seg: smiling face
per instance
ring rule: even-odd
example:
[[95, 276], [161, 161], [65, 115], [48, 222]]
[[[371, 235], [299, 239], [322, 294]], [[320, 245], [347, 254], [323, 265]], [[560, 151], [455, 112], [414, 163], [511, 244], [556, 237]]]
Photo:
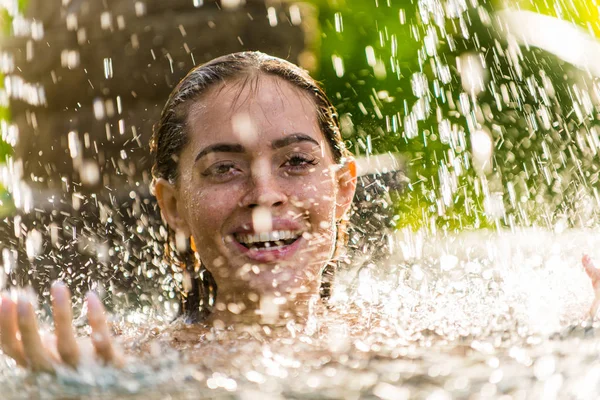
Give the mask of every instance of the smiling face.
[[348, 209], [354, 193], [355, 180], [350, 176], [348, 165], [340, 166], [334, 160], [330, 146], [320, 129], [314, 102], [307, 94], [281, 78], [259, 74], [246, 80], [227, 81], [212, 88], [189, 107], [187, 122], [188, 143], [179, 156], [177, 183], [172, 184], [163, 179], [157, 180], [156, 193], [162, 212], [170, 226], [183, 236], [193, 236], [201, 261], [215, 277], [220, 293], [227, 288], [251, 288], [261, 292], [318, 291], [320, 270], [331, 259], [335, 243], [336, 223]]

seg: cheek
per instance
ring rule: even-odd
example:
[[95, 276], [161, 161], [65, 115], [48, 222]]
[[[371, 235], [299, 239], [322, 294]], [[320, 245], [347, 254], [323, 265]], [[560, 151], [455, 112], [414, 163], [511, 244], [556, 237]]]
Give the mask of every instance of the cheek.
[[336, 206], [335, 202], [336, 190], [335, 182], [329, 176], [325, 176], [320, 180], [316, 180], [305, 185], [302, 191], [301, 197], [298, 198], [304, 206], [303, 208], [308, 211], [311, 224], [315, 225], [312, 229], [325, 229], [329, 227], [334, 219]]
[[222, 230], [221, 228], [227, 220], [234, 212], [238, 204], [237, 189], [229, 187], [228, 189], [212, 188], [204, 190], [191, 191], [186, 198], [186, 207], [188, 219], [195, 236], [207, 240], [217, 240]]

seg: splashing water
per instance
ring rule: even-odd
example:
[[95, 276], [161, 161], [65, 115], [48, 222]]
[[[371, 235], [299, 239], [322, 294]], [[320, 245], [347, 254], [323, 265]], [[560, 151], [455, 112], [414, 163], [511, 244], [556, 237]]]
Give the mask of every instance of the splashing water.
[[[597, 326], [585, 318], [594, 295], [580, 262], [583, 252], [600, 261], [598, 225], [598, 167], [600, 94], [597, 38], [566, 20], [524, 11], [494, 11], [476, 2], [421, 0], [411, 10], [377, 2], [365, 9], [371, 13], [394, 11], [395, 25], [377, 24], [376, 41], [360, 49], [365, 68], [357, 72], [341, 47], [321, 58], [334, 81], [330, 95], [337, 100], [343, 134], [359, 157], [359, 185], [349, 242], [352, 264], [337, 271], [332, 310], [315, 306], [305, 327], [287, 323], [227, 330], [217, 324], [201, 337], [201, 346], [180, 343], [181, 352], [155, 342], [123, 372], [95, 364], [83, 365], [77, 373], [61, 369], [56, 377], [28, 375], [4, 357], [0, 373], [0, 386], [6, 398], [57, 398], [102, 395], [125, 398], [161, 397], [314, 398], [446, 399], [475, 397], [540, 398], [595, 398], [600, 386]], [[25, 73], [52, 34], [39, 19], [22, 17], [16, 1], [2, 1], [0, 6], [12, 18], [11, 39], [24, 38], [22, 51], [8, 43], [0, 56], [4, 84], [0, 91], [0, 107], [14, 106], [15, 121], [2, 114], [2, 140], [18, 149], [27, 144], [26, 135], [56, 123], [42, 110], [58, 102], [57, 87], [72, 76], [88, 90], [83, 98], [64, 100], [71, 124], [48, 138], [35, 133], [48, 146], [37, 149], [37, 156], [65, 150], [61, 160], [34, 168], [26, 150], [1, 165], [0, 180], [13, 200], [3, 225], [1, 287], [32, 285], [41, 296], [47, 296], [47, 283], [60, 278], [75, 289], [78, 308], [85, 289], [99, 290], [113, 309], [122, 344], [133, 352], [145, 347], [155, 325], [168, 332], [168, 323], [178, 311], [177, 294], [187, 278], [162, 260], [168, 234], [148, 193], [149, 175], [138, 161], [147, 125], [136, 124], [129, 113], [151, 114], [164, 99], [155, 99], [147, 83], [169, 87], [196, 62], [187, 34], [199, 26], [177, 26], [177, 50], [169, 50], [168, 35], [154, 29], [148, 37], [135, 19], [158, 14], [156, 3], [135, 1], [130, 21], [120, 9], [85, 12], [78, 2], [63, 2], [65, 28], [75, 35], [68, 48], [55, 48], [61, 69], [46, 70], [38, 83]], [[90, 64], [88, 47], [101, 33], [106, 31], [126, 44], [126, 51], [144, 58], [150, 72], [126, 71], [145, 84], [119, 92], [126, 60], [104, 51]], [[270, 28], [298, 27], [312, 18], [304, 6], [294, 4], [283, 10], [272, 5], [259, 11]], [[330, 37], [343, 39], [353, 34], [353, 22], [344, 10], [334, 10]], [[244, 140], [255, 140], [257, 133], [247, 115], [237, 115], [231, 122]], [[246, 1], [221, 1], [222, 13], [239, 12], [253, 20]], [[252, 217], [258, 230], [270, 231], [271, 212], [258, 207]], [[260, 300], [265, 322], [275, 322], [279, 304], [268, 298]], [[201, 11], [213, 3], [195, 0], [187, 5]], [[315, 56], [306, 51], [297, 56], [310, 67]], [[92, 120], [94, 131], [79, 130], [77, 122]], [[97, 29], [86, 25], [89, 14], [97, 16]], [[172, 237], [180, 249], [187, 247], [187, 238]], [[237, 47], [251, 38], [231, 35]], [[225, 21], [204, 21], [211, 31]], [[357, 101], [347, 91], [367, 93]], [[412, 65], [401, 57], [412, 49]], [[145, 100], [137, 109], [132, 100], [139, 97]], [[556, 10], [569, 8], [557, 1]]]

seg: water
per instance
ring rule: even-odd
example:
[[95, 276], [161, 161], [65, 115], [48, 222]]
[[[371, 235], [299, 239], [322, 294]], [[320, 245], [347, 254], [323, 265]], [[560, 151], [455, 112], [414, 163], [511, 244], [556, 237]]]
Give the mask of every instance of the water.
[[[600, 388], [599, 335], [585, 315], [593, 298], [590, 282], [579, 263], [583, 252], [597, 258], [600, 236], [589, 230], [570, 230], [558, 234], [534, 229], [516, 233], [469, 233], [442, 239], [424, 237], [420, 244], [399, 234], [394, 238], [398, 252], [385, 267], [373, 267], [343, 293], [337, 293], [339, 311], [317, 310], [317, 318], [303, 327], [290, 324], [267, 328], [247, 326], [236, 331], [216, 330], [203, 334], [199, 345], [195, 342], [199, 332], [189, 328], [192, 341], [185, 342], [186, 329], [179, 332], [181, 354], [155, 343], [146, 358], [134, 360], [123, 372], [97, 366], [83, 366], [79, 375], [60, 372], [58, 382], [43, 376], [33, 378], [18, 370], [3, 367], [1, 382], [6, 398], [29, 398], [33, 394], [42, 398], [103, 395], [124, 398], [196, 398], [200, 395], [227, 398], [252, 398], [259, 392], [267, 392], [267, 398], [414, 398], [431, 399], [462, 398], [500, 398], [503, 394], [516, 398], [593, 398]], [[139, 338], [146, 324], [124, 323], [125, 335]], [[351, 281], [355, 274], [348, 272], [340, 281]]]
[[[495, 13], [485, 3], [430, 0], [394, 11], [395, 24], [380, 23], [359, 54], [365, 65], [360, 71], [338, 48], [321, 58], [341, 114], [342, 129], [364, 162], [378, 152], [393, 151], [382, 163], [360, 163], [365, 173], [402, 168], [408, 175], [389, 177], [385, 184], [403, 193], [388, 193], [368, 178], [362, 178], [351, 245], [354, 267], [338, 272], [333, 310], [317, 308], [305, 326], [284, 323], [267, 328], [258, 326], [206, 332], [178, 327], [178, 344], [146, 339], [163, 330], [168, 338], [182, 276], [161, 260], [166, 233], [149, 192], [144, 147], [153, 117], [167, 96], [155, 94], [167, 89], [205, 53], [190, 37], [193, 31], [218, 36], [214, 30], [227, 25], [218, 14], [184, 21], [170, 32], [158, 27], [142, 28], [141, 18], [174, 11], [153, 2], [135, 1], [129, 15], [124, 5], [90, 10], [84, 1], [63, 1], [51, 30], [38, 20], [23, 18], [13, 1], [0, 2], [13, 21], [12, 35], [0, 57], [0, 70], [5, 76], [0, 105], [11, 103], [14, 120], [3, 110], [2, 141], [21, 146], [32, 138], [43, 143], [34, 153], [9, 158], [0, 171], [1, 180], [12, 196], [3, 200], [1, 287], [32, 285], [43, 300], [50, 280], [63, 279], [74, 289], [77, 312], [85, 290], [99, 290], [113, 312], [122, 347], [134, 354], [145, 348], [122, 372], [95, 364], [83, 365], [77, 374], [61, 369], [56, 377], [31, 375], [0, 358], [0, 386], [3, 398], [229, 398], [368, 398], [389, 399], [512, 398], [595, 398], [600, 386], [598, 327], [586, 315], [594, 294], [579, 260], [587, 252], [600, 264], [597, 206], [600, 91], [593, 23], [586, 30], [565, 22], [570, 5], [557, 1], [552, 4], [563, 21], [517, 10]], [[276, 6], [260, 10], [271, 30], [297, 27], [314, 16], [295, 4], [282, 13]], [[354, 22], [346, 10], [332, 10], [328, 46], [352, 38]], [[43, 66], [43, 46], [52, 48], [60, 68], [41, 69], [38, 82], [27, 68]], [[220, 36], [227, 45], [252, 47], [252, 38], [230, 31]], [[285, 46], [308, 66], [314, 65], [314, 53], [301, 53], [291, 41]], [[74, 35], [69, 43], [53, 41], [52, 33], [61, 25]], [[123, 45], [118, 52], [94, 46], [103, 36]], [[391, 5], [381, 1], [363, 7], [375, 15], [386, 14]], [[67, 162], [31, 162], [49, 153], [63, 155]], [[200, 9], [214, 6], [213, 2], [191, 1], [176, 6]], [[227, 14], [247, 6], [242, 1], [223, 1]], [[56, 124], [49, 112], [58, 108], [67, 125]], [[23, 51], [15, 52], [10, 40], [22, 38]], [[131, 67], [129, 59], [142, 59], [145, 69]], [[87, 89], [76, 97], [69, 88], [83, 85]], [[83, 336], [86, 332], [84, 317], [76, 319]], [[42, 301], [41, 317], [49, 312]], [[265, 220], [259, 209], [255, 218]]]

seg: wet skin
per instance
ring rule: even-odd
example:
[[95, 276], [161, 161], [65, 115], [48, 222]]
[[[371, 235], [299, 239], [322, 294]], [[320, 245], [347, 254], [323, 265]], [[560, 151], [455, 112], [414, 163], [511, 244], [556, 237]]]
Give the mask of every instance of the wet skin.
[[[260, 295], [280, 292], [294, 300], [285, 306], [300, 313], [308, 302], [300, 300], [318, 296], [320, 271], [332, 255], [335, 243], [335, 223], [349, 210], [356, 184], [352, 160], [341, 166], [334, 161], [330, 146], [320, 130], [313, 101], [304, 93], [279, 78], [262, 76], [252, 85], [243, 87], [237, 81], [216, 87], [191, 106], [188, 120], [190, 139], [180, 155], [177, 183], [158, 180], [155, 189], [161, 210], [170, 227], [184, 237], [193, 236], [201, 260], [214, 274], [222, 301], [248, 300], [249, 290]], [[42, 340], [32, 305], [23, 297], [16, 302], [5, 296], [0, 307], [0, 333], [3, 352], [21, 365], [35, 371], [54, 372], [59, 364], [76, 368], [88, 355], [73, 334], [70, 292], [63, 284], [55, 284], [51, 291], [56, 334], [49, 340]], [[119, 366], [123, 365], [123, 356], [113, 344], [102, 304], [94, 293], [87, 295], [88, 313], [94, 355], [102, 362]], [[285, 240], [273, 240], [274, 247], [262, 246], [253, 241], [263, 233], [284, 235]], [[228, 319], [217, 311], [213, 313], [224, 322]]]
[[[72, 325], [72, 312], [69, 289], [61, 283], [56, 283], [51, 287], [52, 305], [55, 324], [54, 336], [41, 338], [33, 306], [27, 298], [20, 296], [16, 302], [7, 296], [3, 296], [0, 308], [0, 337], [3, 353], [15, 360], [17, 364], [35, 371], [53, 373], [58, 365], [64, 365], [76, 368], [81, 360], [82, 353], [80, 343], [76, 338]], [[92, 331], [91, 340], [95, 354], [99, 361], [120, 367], [123, 362], [123, 357], [113, 344], [109, 328], [106, 320], [104, 308], [99, 299], [94, 293], [88, 293], [86, 298], [88, 311], [87, 316]]]
[[591, 280], [592, 286], [594, 290], [595, 297], [589, 311], [589, 317], [594, 319], [600, 307], [600, 271], [594, 264], [590, 256], [585, 254], [582, 258], [582, 263], [584, 267], [586, 273]]
[[[168, 182], [161, 178], [156, 185], [156, 195], [166, 220], [181, 236], [193, 237], [201, 261], [215, 277], [221, 300], [252, 290], [261, 294], [269, 292], [314, 294], [318, 292], [321, 269], [332, 256], [335, 243], [335, 224], [349, 208], [355, 190], [355, 179], [349, 171], [348, 164], [341, 166], [335, 162], [330, 146], [320, 129], [314, 102], [308, 95], [282, 79], [266, 75], [259, 75], [245, 85], [242, 80], [226, 82], [213, 88], [190, 107], [188, 121], [189, 142], [180, 155], [177, 182]], [[286, 232], [294, 237], [287, 241], [272, 241], [269, 246], [248, 242], [250, 237], [264, 232]]]

